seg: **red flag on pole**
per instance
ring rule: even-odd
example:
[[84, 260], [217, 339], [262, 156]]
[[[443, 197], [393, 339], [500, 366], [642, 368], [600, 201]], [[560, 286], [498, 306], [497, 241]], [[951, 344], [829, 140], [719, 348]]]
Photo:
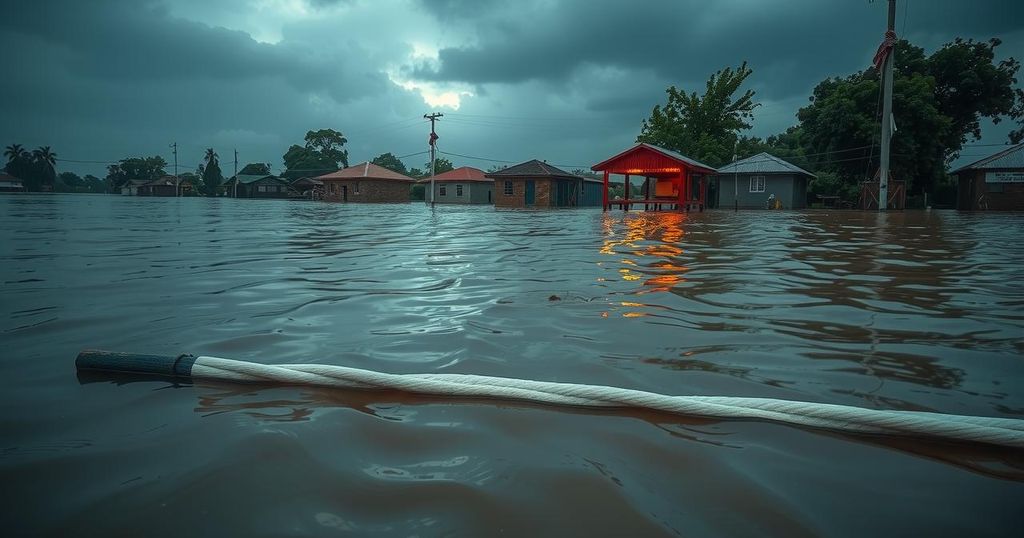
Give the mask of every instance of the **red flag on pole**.
[[894, 31], [886, 31], [885, 37], [879, 46], [873, 59], [873, 64], [877, 71], [881, 71], [885, 61], [897, 41], [897, 37]]
[[436, 141], [439, 137], [433, 131], [430, 135], [429, 140], [429, 144], [430, 146], [434, 146]]

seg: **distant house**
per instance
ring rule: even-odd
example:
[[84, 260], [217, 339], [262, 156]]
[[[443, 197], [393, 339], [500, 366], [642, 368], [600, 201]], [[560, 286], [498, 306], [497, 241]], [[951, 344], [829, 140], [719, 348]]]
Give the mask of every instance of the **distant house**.
[[337, 171], [314, 178], [323, 182], [325, 187], [325, 199], [331, 201], [365, 203], [381, 203], [410, 202], [410, 186], [416, 181], [412, 178], [369, 162], [365, 162]]
[[959, 168], [953, 172], [958, 178], [957, 210], [1024, 210], [1024, 143], [1012, 146], [993, 155]]
[[195, 187], [190, 180], [177, 178], [172, 175], [166, 175], [157, 179], [136, 185], [136, 196], [149, 196], [170, 197], [191, 195]]
[[240, 174], [229, 179], [223, 183], [223, 188], [227, 196], [241, 198], [288, 198], [292, 190], [290, 185], [285, 181], [271, 174]]
[[530, 207], [547, 208], [560, 207], [601, 206], [602, 181], [590, 178], [580, 177], [538, 160], [532, 160], [484, 175], [494, 181], [494, 199], [495, 207], [525, 208]]
[[138, 187], [145, 184], [149, 182], [149, 180], [137, 179], [131, 179], [121, 186], [120, 190], [120, 194], [133, 196], [138, 195]]
[[[493, 204], [493, 192], [494, 180], [485, 176], [485, 172], [479, 169], [467, 166], [458, 168], [437, 175], [433, 178], [434, 186], [434, 203], [473, 204]], [[430, 177], [419, 180], [429, 188]], [[427, 202], [432, 201], [429, 192], [424, 195]]]
[[0, 192], [20, 192], [24, 191], [24, 186], [22, 180], [11, 175], [3, 171], [0, 171]]
[[737, 206], [744, 209], [764, 209], [768, 207], [769, 198], [773, 195], [783, 209], [800, 209], [806, 207], [808, 183], [817, 176], [778, 157], [763, 152], [756, 155], [739, 160], [719, 168], [716, 176], [718, 183], [718, 208], [732, 208]]
[[324, 192], [324, 183], [317, 179], [310, 177], [302, 177], [291, 182], [291, 186], [294, 192], [303, 198], [312, 199], [322, 199]]

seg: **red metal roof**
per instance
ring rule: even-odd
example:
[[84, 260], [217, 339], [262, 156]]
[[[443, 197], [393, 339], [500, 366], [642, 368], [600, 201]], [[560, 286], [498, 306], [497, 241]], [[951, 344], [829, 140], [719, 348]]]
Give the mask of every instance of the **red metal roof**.
[[677, 175], [684, 169], [690, 172], [699, 172], [711, 174], [716, 173], [716, 169], [673, 151], [646, 143], [639, 143], [634, 146], [592, 167], [593, 171], [605, 171], [618, 174], [631, 174], [655, 177]]
[[401, 174], [369, 162], [363, 162], [344, 169], [319, 176], [314, 178], [323, 181], [353, 179], [375, 179], [414, 182], [413, 178]]
[[[493, 179], [485, 177], [485, 172], [479, 169], [472, 167], [464, 166], [439, 174], [434, 177], [434, 181], [439, 182], [493, 182]], [[427, 177], [420, 180], [422, 182], [429, 182], [431, 178]]]

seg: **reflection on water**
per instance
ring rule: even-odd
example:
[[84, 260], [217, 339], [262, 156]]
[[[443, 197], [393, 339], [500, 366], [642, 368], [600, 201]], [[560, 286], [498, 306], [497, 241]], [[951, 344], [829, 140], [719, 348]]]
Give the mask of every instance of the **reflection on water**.
[[84, 346], [172, 354], [186, 351], [268, 362], [321, 362], [398, 372], [460, 372], [615, 385], [669, 393], [776, 397], [886, 408], [1016, 417], [1024, 415], [1023, 216], [926, 213], [709, 212], [697, 214], [580, 211], [496, 212], [489, 208], [427, 208], [417, 204], [369, 207], [273, 201], [139, 199], [101, 196], [0, 196], [0, 329], [6, 349], [0, 361], [4, 435], [0, 451], [0, 478], [20, 493], [5, 506], [4, 523], [16, 533], [190, 535], [197, 527], [220, 534], [546, 535], [899, 534], [1006, 534], [1024, 485], [1021, 455], [986, 447], [827, 434], [771, 424], [693, 420], [641, 412], [600, 412], [478, 400], [456, 402], [391, 393], [85, 379], [79, 384], [72, 359]]

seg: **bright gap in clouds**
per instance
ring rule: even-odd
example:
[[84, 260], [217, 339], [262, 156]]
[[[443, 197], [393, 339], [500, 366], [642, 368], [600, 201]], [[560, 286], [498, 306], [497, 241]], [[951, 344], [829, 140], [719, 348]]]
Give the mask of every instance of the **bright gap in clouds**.
[[[451, 84], [439, 84], [432, 82], [420, 81], [401, 78], [400, 69], [392, 68], [385, 71], [392, 82], [407, 90], [419, 93], [425, 104], [434, 107], [447, 107], [453, 110], [458, 110], [461, 106], [462, 97], [473, 97], [474, 93], [465, 87]], [[438, 47], [418, 42], [411, 43], [412, 50], [408, 57], [409, 64], [423, 63], [436, 64], [438, 57]]]

